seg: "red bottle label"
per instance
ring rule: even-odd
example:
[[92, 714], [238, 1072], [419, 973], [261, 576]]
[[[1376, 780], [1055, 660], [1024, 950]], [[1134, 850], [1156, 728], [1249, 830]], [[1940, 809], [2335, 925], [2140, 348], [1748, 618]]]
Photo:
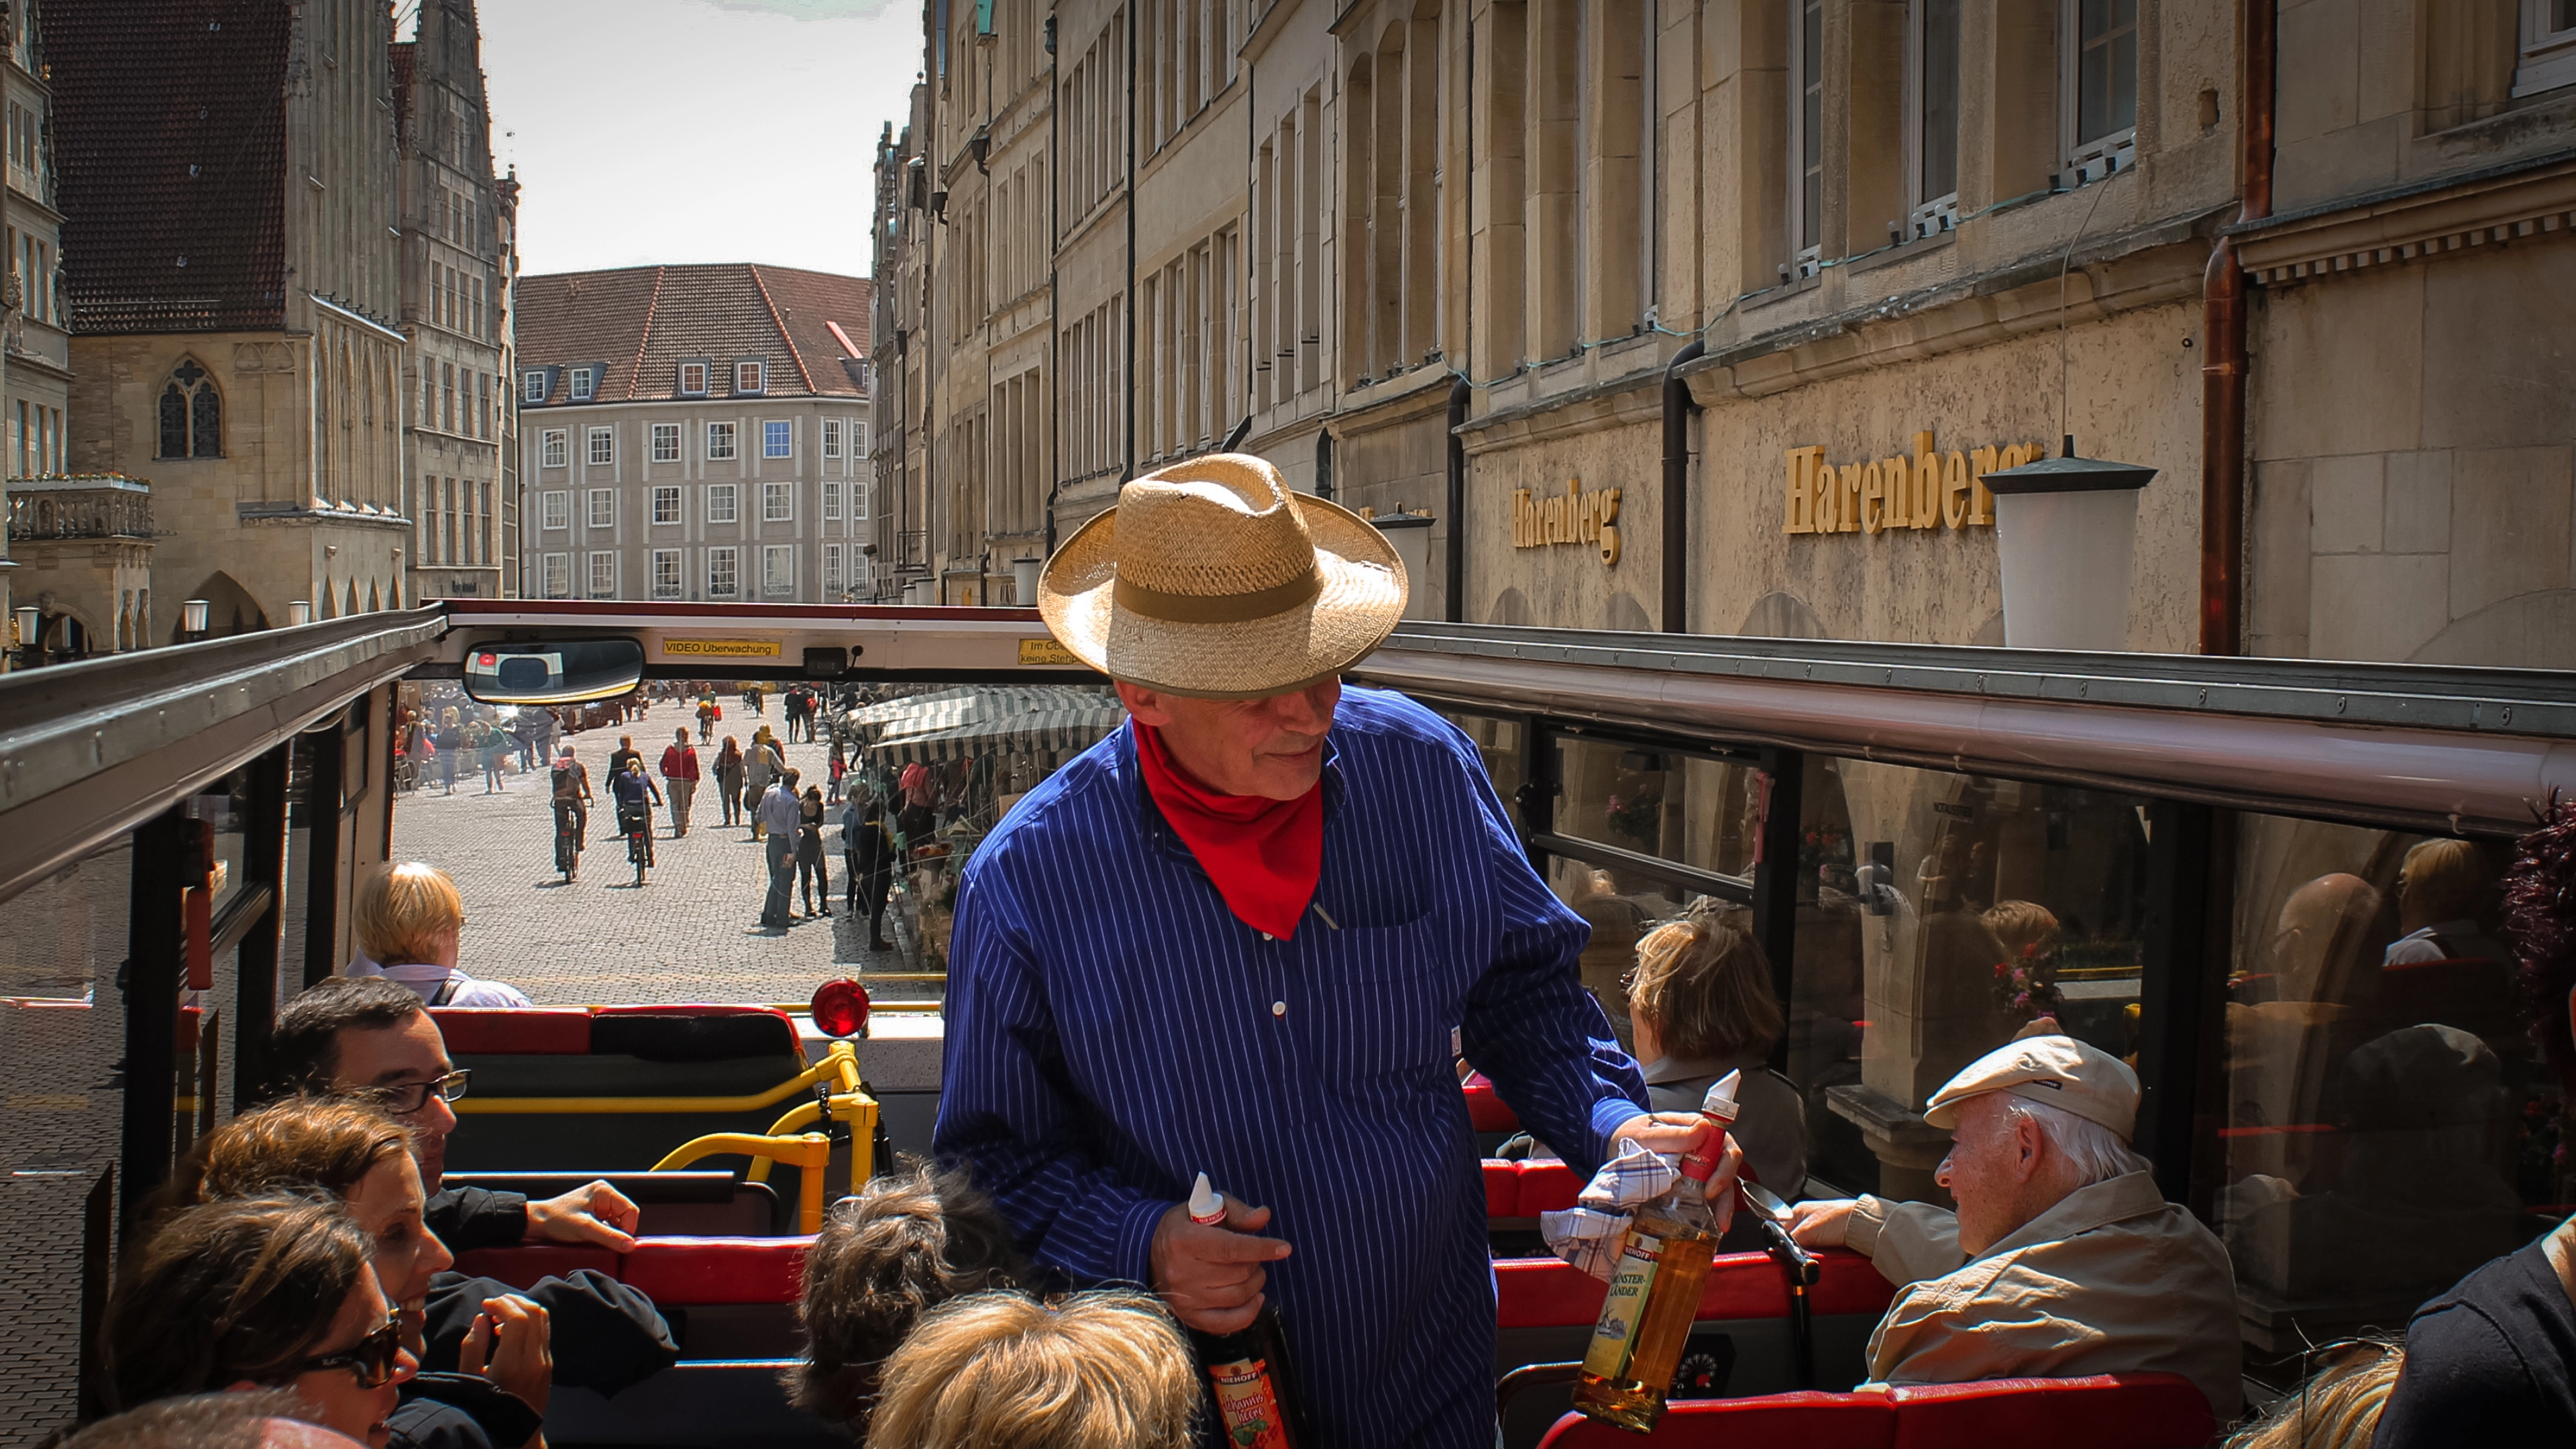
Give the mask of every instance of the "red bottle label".
[[1227, 1442], [1243, 1449], [1290, 1449], [1280, 1404], [1264, 1359], [1248, 1359], [1210, 1366], [1209, 1372], [1222, 1430]]

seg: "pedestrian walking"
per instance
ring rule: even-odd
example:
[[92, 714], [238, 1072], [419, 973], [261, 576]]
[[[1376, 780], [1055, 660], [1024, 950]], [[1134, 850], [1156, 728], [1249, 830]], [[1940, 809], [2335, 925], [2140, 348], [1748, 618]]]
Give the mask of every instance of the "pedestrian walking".
[[735, 737], [728, 735], [713, 766], [722, 812], [721, 825], [730, 826], [743, 823], [745, 812], [744, 793], [746, 782], [746, 766], [744, 756]]
[[785, 770], [783, 752], [770, 733], [768, 726], [763, 725], [755, 734], [745, 757], [745, 771], [748, 799], [753, 805], [751, 822], [754, 840], [764, 839], [768, 832], [766, 821], [756, 806], [766, 795], [771, 785]]
[[798, 742], [801, 737], [801, 727], [805, 719], [805, 698], [800, 688], [791, 687], [782, 697], [782, 712], [786, 726], [786, 736], [789, 743]]
[[745, 689], [743, 697], [745, 702], [757, 718], [765, 716], [765, 710], [763, 692], [759, 685], [753, 684]]
[[778, 777], [760, 797], [754, 813], [756, 823], [763, 828], [768, 881], [760, 923], [764, 928], [783, 929], [793, 925], [792, 892], [795, 870], [795, 846], [801, 806], [796, 790], [796, 773], [790, 770]]
[[846, 875], [851, 893], [848, 908], [854, 917], [864, 904], [869, 922], [870, 951], [886, 951], [894, 948], [883, 934], [883, 918], [893, 880], [896, 851], [894, 843], [883, 822], [883, 806], [872, 801], [862, 808], [854, 798], [844, 813], [843, 829]]
[[618, 748], [610, 753], [607, 764], [607, 772], [612, 779], [623, 774], [630, 763], [641, 762], [641, 753], [634, 745], [632, 735], [621, 733]]
[[497, 721], [487, 725], [480, 755], [485, 779], [485, 793], [506, 792], [505, 767], [514, 748], [512, 737]]
[[459, 762], [465, 743], [465, 734], [454, 708], [450, 707], [443, 712], [440, 727], [432, 737], [443, 794], [452, 795]]
[[[808, 786], [800, 802], [796, 856], [798, 880], [807, 918], [830, 917], [828, 872], [822, 839], [822, 830], [827, 808], [820, 786]], [[820, 910], [817, 909], [816, 894], [820, 890]]]
[[660, 765], [672, 817], [674, 838], [685, 836], [688, 832], [694, 793], [700, 778], [699, 762], [685, 727], [675, 729], [674, 743], [664, 751]]

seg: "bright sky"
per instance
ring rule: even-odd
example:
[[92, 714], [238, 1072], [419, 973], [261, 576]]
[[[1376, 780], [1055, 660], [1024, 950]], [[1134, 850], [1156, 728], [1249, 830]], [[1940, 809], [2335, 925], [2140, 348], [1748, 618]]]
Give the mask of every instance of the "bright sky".
[[869, 272], [874, 146], [888, 120], [901, 131], [923, 48], [918, 0], [479, 0], [497, 170], [516, 166], [522, 185], [520, 247], [524, 272], [545, 273], [655, 263], [758, 262], [858, 275]]

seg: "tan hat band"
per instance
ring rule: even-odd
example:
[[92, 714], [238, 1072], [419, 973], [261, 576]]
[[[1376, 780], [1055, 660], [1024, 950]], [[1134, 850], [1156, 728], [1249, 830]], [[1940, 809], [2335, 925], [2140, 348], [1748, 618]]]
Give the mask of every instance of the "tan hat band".
[[1275, 616], [1287, 612], [1320, 596], [1324, 580], [1319, 566], [1311, 562], [1302, 574], [1274, 587], [1253, 592], [1210, 595], [1172, 593], [1139, 584], [1122, 573], [1114, 579], [1114, 605], [1138, 616], [1176, 623], [1238, 623]]

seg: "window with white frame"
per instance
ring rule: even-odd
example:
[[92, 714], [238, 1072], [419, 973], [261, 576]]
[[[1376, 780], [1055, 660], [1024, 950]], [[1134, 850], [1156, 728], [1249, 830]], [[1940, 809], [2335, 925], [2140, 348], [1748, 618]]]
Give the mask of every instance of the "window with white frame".
[[586, 457], [589, 464], [595, 466], [606, 466], [614, 463], [614, 428], [601, 426], [588, 428], [586, 436]]
[[613, 551], [591, 551], [588, 557], [588, 591], [591, 598], [615, 598], [617, 591], [617, 554]]
[[605, 488], [587, 489], [587, 524], [591, 530], [613, 529], [616, 519], [616, 490]]
[[571, 399], [576, 402], [589, 401], [595, 396], [597, 376], [597, 369], [589, 367], [580, 367], [571, 370]]
[[827, 480], [822, 483], [821, 506], [821, 518], [826, 521], [838, 521], [841, 516], [842, 484], [836, 480]]
[[763, 573], [762, 592], [765, 597], [779, 597], [792, 596], [795, 590], [794, 575], [795, 548], [791, 545], [765, 545], [763, 549]]
[[569, 431], [564, 429], [547, 429], [541, 433], [541, 467], [559, 468], [568, 466], [569, 444]]
[[527, 403], [542, 403], [546, 395], [546, 373], [541, 369], [524, 371], [522, 379], [522, 400]]
[[731, 524], [738, 521], [738, 484], [712, 484], [707, 489], [707, 521], [712, 524]]
[[682, 522], [682, 508], [681, 489], [675, 485], [657, 485], [651, 491], [651, 521], [657, 525], [675, 525]]
[[868, 480], [853, 481], [850, 487], [851, 518], [855, 522], [866, 522], [871, 518], [872, 485]]
[[685, 361], [679, 365], [679, 393], [683, 396], [705, 396], [709, 390], [709, 377], [710, 365], [703, 361]]
[[681, 457], [680, 425], [670, 423], [658, 423], [651, 426], [651, 460], [656, 463], [678, 463]]
[[2138, 0], [2061, 0], [2061, 124], [2069, 173], [2062, 181], [2079, 186], [2133, 165], [2137, 106], [2139, 43]]
[[793, 484], [785, 482], [768, 482], [763, 484], [763, 522], [784, 522], [793, 520]]
[[2521, 0], [2522, 14], [2520, 54], [2511, 94], [2516, 98], [2576, 83], [2576, 0]]
[[650, 553], [650, 580], [651, 596], [656, 599], [679, 599], [683, 594], [681, 550], [676, 549], [656, 549]]
[[709, 422], [707, 426], [707, 456], [710, 461], [732, 460], [736, 458], [736, 424], [729, 422]]
[[826, 602], [838, 601], [843, 591], [844, 585], [842, 574], [843, 544], [828, 541], [822, 547], [823, 589]]
[[557, 599], [570, 597], [570, 553], [551, 552], [543, 555], [542, 570], [545, 597]]
[[710, 547], [707, 552], [707, 593], [710, 598], [732, 598], [739, 594], [738, 550], [730, 546]]
[[869, 454], [869, 425], [865, 420], [853, 419], [850, 423], [851, 444], [850, 449], [852, 458], [866, 458]]
[[1788, 259], [1780, 268], [1785, 279], [1814, 276], [1820, 268], [1823, 185], [1824, 30], [1823, 21], [1824, 0], [1784, 0], [1788, 7], [1787, 186], [1786, 210]]
[[763, 423], [763, 458], [768, 459], [785, 459], [793, 456], [794, 425], [792, 421], [770, 420]]
[[1955, 225], [1957, 207], [1961, 77], [1960, 50], [1962, 0], [1910, 0], [1907, 6], [1905, 152], [1907, 171], [1907, 239], [1934, 237]]
[[541, 493], [541, 525], [544, 530], [564, 530], [569, 528], [571, 494], [569, 490], [549, 490]]
[[757, 394], [765, 391], [765, 364], [755, 359], [736, 362], [734, 389], [737, 394]]
[[837, 458], [841, 456], [842, 425], [840, 419], [827, 419], [821, 420], [821, 453], [824, 458]]

